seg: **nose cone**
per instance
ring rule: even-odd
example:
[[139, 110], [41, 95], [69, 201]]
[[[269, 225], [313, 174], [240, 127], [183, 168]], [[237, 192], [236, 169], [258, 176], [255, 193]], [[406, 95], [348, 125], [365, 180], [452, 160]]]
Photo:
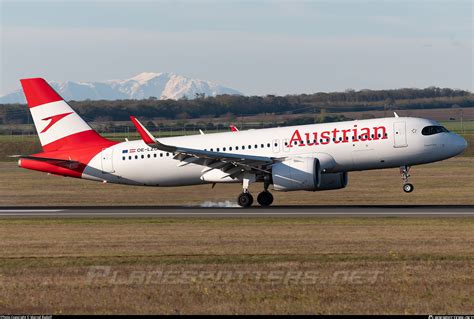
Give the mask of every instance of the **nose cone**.
[[454, 148], [455, 155], [457, 155], [461, 153], [467, 148], [468, 144], [466, 140], [462, 137], [456, 134], [454, 138], [454, 140], [452, 144], [453, 150]]

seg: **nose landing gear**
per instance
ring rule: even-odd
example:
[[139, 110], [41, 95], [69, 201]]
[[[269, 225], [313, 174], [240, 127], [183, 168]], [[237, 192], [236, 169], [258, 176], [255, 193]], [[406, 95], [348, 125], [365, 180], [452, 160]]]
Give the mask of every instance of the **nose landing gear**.
[[409, 170], [410, 170], [410, 166], [406, 165], [400, 167], [400, 172], [402, 176], [403, 184], [403, 188], [404, 192], [409, 193], [413, 191], [414, 189], [414, 185], [408, 182], [408, 178], [410, 177]]

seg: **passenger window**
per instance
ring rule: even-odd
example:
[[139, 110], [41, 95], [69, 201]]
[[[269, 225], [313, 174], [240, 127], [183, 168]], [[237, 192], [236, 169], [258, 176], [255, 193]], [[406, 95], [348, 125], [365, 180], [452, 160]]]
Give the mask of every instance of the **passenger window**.
[[141, 155], [141, 158], [144, 159], [144, 155]]
[[271, 146], [271, 144], [269, 143], [267, 143], [267, 147], [270, 148]]
[[148, 153], [147, 158], [150, 158], [152, 156], [149, 154]]
[[245, 146], [242, 146], [242, 150], [245, 150]]
[[122, 157], [122, 160], [125, 160], [125, 157]]
[[131, 158], [133, 157], [129, 156], [129, 160], [133, 159]]
[[261, 148], [264, 148], [264, 144], [261, 144]]
[[166, 156], [169, 156], [169, 153], [167, 151]]
[[226, 148], [224, 146], [223, 151], [226, 151]]
[[135, 155], [135, 159], [138, 159], [138, 157], [139, 156]]
[[239, 148], [237, 145], [236, 147], [235, 147], [237, 151]]
[[232, 147], [229, 147], [229, 150], [232, 151]]
[[160, 157], [163, 157], [163, 153], [160, 153]]

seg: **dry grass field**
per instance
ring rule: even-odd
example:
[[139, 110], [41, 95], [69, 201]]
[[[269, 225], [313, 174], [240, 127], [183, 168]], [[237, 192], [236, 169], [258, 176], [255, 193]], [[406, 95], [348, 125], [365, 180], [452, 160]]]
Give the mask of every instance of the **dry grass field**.
[[[133, 313], [196, 314], [265, 314], [371, 314], [380, 313], [397, 314], [474, 313], [472, 290], [474, 282], [474, 219], [457, 217], [447, 218], [390, 217], [358, 218], [337, 217], [315, 218], [190, 218], [118, 218], [114, 219], [50, 218], [34, 219], [0, 218], [0, 313], [73, 314]], [[0, 206], [178, 205], [207, 206], [234, 202], [242, 187], [237, 184], [227, 185], [162, 188], [113, 185], [55, 176], [18, 168], [15, 162], [0, 162]], [[346, 189], [333, 191], [275, 193], [275, 205], [349, 205], [474, 204], [474, 157], [464, 156], [437, 163], [413, 167], [411, 181], [415, 186], [415, 192], [408, 194], [403, 193], [398, 169], [355, 172], [349, 173], [349, 185]], [[260, 191], [261, 183], [250, 187], [254, 194]]]
[[113, 313], [218, 314], [222, 313], [333, 314], [337, 313], [356, 314], [387, 313], [391, 314], [470, 313], [474, 311], [472, 292], [474, 281], [474, 220], [469, 218], [239, 218], [217, 219], [192, 218], [122, 219], [0, 219], [0, 313], [68, 314], [75, 313]]
[[[235, 203], [237, 195], [241, 192], [241, 184], [220, 184], [211, 190], [211, 185], [165, 188], [105, 184], [89, 181], [56, 176], [18, 168], [14, 162], [0, 162], [0, 206], [83, 206], [106, 205], [215, 205], [226, 202]], [[413, 167], [411, 181], [415, 186], [414, 192], [409, 194], [404, 193], [401, 188], [402, 184], [398, 169], [377, 170], [349, 173], [349, 186], [341, 190], [317, 192], [273, 192], [275, 197], [274, 205], [335, 205], [408, 204], [474, 204], [474, 157], [459, 157], [441, 162]], [[262, 184], [251, 184], [251, 190], [255, 195], [261, 190]]]

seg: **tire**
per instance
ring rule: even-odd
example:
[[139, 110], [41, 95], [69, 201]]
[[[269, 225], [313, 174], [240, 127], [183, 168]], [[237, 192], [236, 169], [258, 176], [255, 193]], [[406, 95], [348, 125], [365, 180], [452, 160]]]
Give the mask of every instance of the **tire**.
[[409, 193], [410, 193], [414, 190], [414, 186], [412, 184], [408, 183], [407, 183], [403, 185], [403, 188], [404, 192]]
[[249, 193], [241, 193], [239, 196], [237, 201], [240, 206], [243, 207], [250, 207], [253, 203], [253, 198], [251, 194]]
[[263, 207], [267, 207], [270, 206], [273, 202], [274, 199], [272, 194], [271, 193], [267, 191], [260, 192], [257, 198], [257, 202]]

